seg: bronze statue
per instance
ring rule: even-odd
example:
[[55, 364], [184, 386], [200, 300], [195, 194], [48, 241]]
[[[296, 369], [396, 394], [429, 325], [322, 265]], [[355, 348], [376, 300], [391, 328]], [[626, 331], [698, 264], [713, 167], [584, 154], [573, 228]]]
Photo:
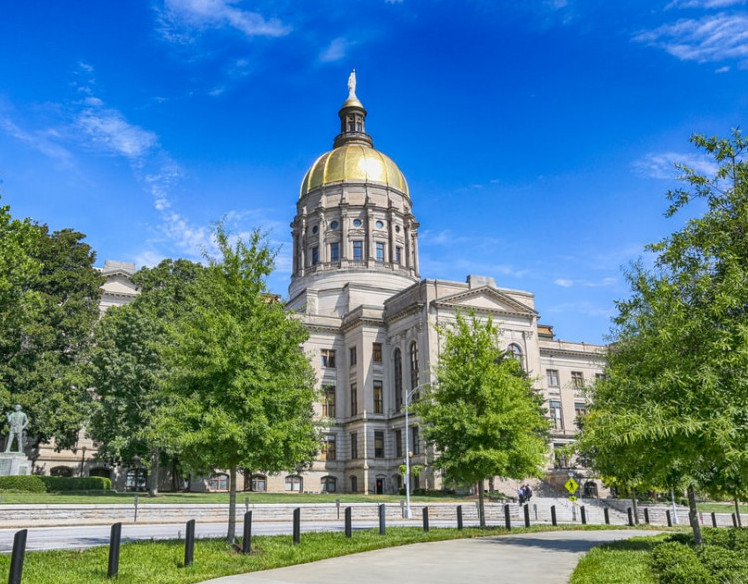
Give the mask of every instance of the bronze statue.
[[21, 405], [15, 405], [13, 412], [7, 413], [7, 420], [10, 425], [10, 432], [5, 451], [7, 453], [11, 452], [11, 445], [12, 447], [14, 436], [17, 440], [17, 453], [23, 453], [23, 432], [27, 427], [29, 423], [29, 420], [27, 416], [22, 410]]

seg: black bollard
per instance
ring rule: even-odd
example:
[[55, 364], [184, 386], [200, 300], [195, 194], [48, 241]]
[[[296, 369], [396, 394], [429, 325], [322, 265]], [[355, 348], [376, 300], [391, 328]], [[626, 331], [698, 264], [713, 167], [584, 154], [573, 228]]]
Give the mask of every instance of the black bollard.
[[606, 506], [606, 508], [604, 508], [604, 520], [606, 525], [609, 525], [610, 523], [610, 519], [609, 510]]
[[429, 512], [428, 507], [424, 507], [422, 512], [423, 516], [423, 528], [424, 532], [428, 533], [429, 531]]
[[666, 515], [667, 525], [668, 527], [672, 527], [672, 519], [670, 510], [666, 510]]
[[300, 542], [300, 508], [295, 508], [293, 512], [293, 544], [297, 546]]
[[380, 535], [386, 535], [386, 527], [385, 508], [385, 504], [379, 504], [379, 531]]
[[632, 508], [629, 507], [627, 510], [628, 518], [628, 525], [630, 526], [634, 526], [634, 522]]
[[582, 525], [586, 525], [587, 523], [586, 510], [585, 506], [581, 506], [580, 508], [581, 520]]
[[188, 567], [192, 565], [194, 557], [195, 528], [195, 519], [187, 521], [186, 526], [185, 551], [184, 562], [184, 567]]
[[715, 529], [717, 526], [716, 512], [711, 512], [711, 517], [712, 525]]
[[524, 516], [524, 521], [525, 527], [530, 527], [530, 519], [529, 506], [530, 505], [526, 504], [523, 506]]
[[551, 521], [553, 526], [557, 526], [556, 506], [552, 505], [550, 509], [551, 515]]
[[463, 527], [463, 522], [462, 505], [458, 505], [456, 509], [457, 513], [457, 529], [462, 531]]
[[505, 527], [507, 530], [511, 530], [510, 506], [507, 503], [504, 507], [505, 523]]
[[121, 539], [121, 533], [122, 523], [116, 523], [111, 526], [110, 535], [109, 556], [107, 576], [108, 578], [112, 578], [118, 575]]
[[251, 543], [252, 521], [252, 511], [246, 511], [244, 515], [242, 553], [246, 555], [251, 554]]
[[21, 584], [22, 573], [25, 554], [27, 535], [28, 531], [26, 528], [15, 533], [13, 544], [8, 584]]
[[644, 510], [644, 516], [645, 522], [646, 524], [650, 524], [649, 509], [645, 507]]
[[352, 507], [346, 507], [345, 512], [345, 534], [346, 538], [350, 538], [352, 534]]

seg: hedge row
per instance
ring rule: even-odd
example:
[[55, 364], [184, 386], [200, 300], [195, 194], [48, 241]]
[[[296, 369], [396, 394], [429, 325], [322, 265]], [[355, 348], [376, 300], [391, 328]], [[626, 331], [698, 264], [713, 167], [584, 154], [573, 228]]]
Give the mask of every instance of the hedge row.
[[704, 545], [697, 548], [693, 546], [693, 539], [691, 535], [679, 534], [672, 536], [653, 551], [653, 570], [660, 584], [719, 584], [748, 582], [748, 530], [728, 529], [704, 529]]
[[45, 492], [92, 491], [111, 490], [111, 480], [103, 477], [57, 477], [33, 475], [22, 475], [18, 476], [0, 476], [0, 490], [13, 490], [39, 493]]

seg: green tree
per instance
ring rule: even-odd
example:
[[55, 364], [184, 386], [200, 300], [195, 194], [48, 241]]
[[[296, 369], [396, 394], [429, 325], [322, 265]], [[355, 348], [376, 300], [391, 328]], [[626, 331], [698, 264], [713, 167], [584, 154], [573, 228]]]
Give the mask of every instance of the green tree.
[[[91, 375], [97, 398], [94, 403], [89, 432], [93, 439], [101, 443], [98, 452], [99, 458], [113, 462], [133, 463], [137, 458], [143, 460], [149, 470], [149, 494], [154, 497], [158, 491], [159, 467], [165, 452], [157, 430], [156, 413], [169, 400], [168, 383], [169, 371], [165, 359], [165, 349], [171, 346], [173, 338], [173, 323], [184, 316], [192, 305], [193, 289], [203, 267], [185, 259], [173, 260], [167, 259], [154, 268], [142, 268], [132, 277], [141, 292], [131, 305], [110, 308], [95, 328], [95, 346], [91, 361]], [[171, 452], [171, 462], [176, 472], [176, 453]]]
[[273, 267], [274, 253], [256, 230], [246, 243], [240, 239], [233, 245], [220, 224], [214, 234], [222, 257], [212, 260], [199, 280], [189, 318], [178, 320], [171, 360], [173, 368], [170, 385], [176, 399], [163, 408], [160, 418], [161, 429], [173, 450], [179, 452], [185, 465], [194, 470], [228, 469], [230, 473], [230, 512], [227, 539], [232, 542], [235, 536], [236, 476], [238, 468], [261, 469], [270, 473], [302, 468], [314, 458], [319, 445], [312, 409], [316, 396], [314, 372], [300, 347], [309, 335], [301, 322], [285, 312], [282, 303], [268, 294], [265, 282]]
[[84, 235], [71, 229], [50, 233], [47, 226], [16, 222], [16, 233], [27, 231], [30, 225], [33, 235], [24, 237], [31, 245], [28, 251], [29, 259], [23, 261], [34, 268], [20, 280], [11, 284], [11, 296], [24, 298], [21, 311], [9, 312], [4, 311], [0, 345], [0, 374], [6, 393], [2, 397], [9, 402], [22, 404], [29, 414], [35, 443], [46, 442], [54, 439], [58, 448], [74, 447], [80, 430], [87, 417], [90, 398], [87, 390], [88, 384], [82, 368], [91, 344], [91, 332], [99, 313], [102, 278], [93, 266], [95, 255], [90, 246], [83, 242]]
[[520, 478], [540, 475], [547, 461], [549, 423], [542, 408], [542, 398], [532, 389], [532, 383], [515, 358], [499, 348], [499, 330], [490, 319], [482, 321], [472, 314], [469, 319], [459, 313], [453, 326], [437, 327], [443, 346], [435, 372], [435, 382], [415, 405], [415, 412], [423, 419], [424, 438], [440, 452], [434, 464], [448, 480], [478, 485], [480, 525], [485, 526], [483, 491], [484, 480], [491, 477]]
[[748, 275], [748, 167], [742, 158], [748, 144], [737, 130], [727, 139], [693, 136], [692, 141], [716, 162], [718, 170], [710, 177], [680, 165], [687, 187], [668, 192], [670, 217], [696, 199], [705, 205], [704, 214], [688, 220], [683, 228], [648, 248], [657, 256], [652, 269], [636, 263], [627, 275], [633, 291], [630, 299], [619, 302], [606, 379], [596, 384], [590, 394], [592, 405], [586, 418], [581, 443], [582, 450], [593, 452], [599, 466], [631, 474], [632, 453], [648, 462], [647, 483], [663, 486], [685, 485], [689, 501], [689, 518], [697, 542], [702, 542], [696, 508], [696, 491], [701, 487], [711, 490], [728, 476], [737, 496], [748, 482], [748, 298], [746, 291]]

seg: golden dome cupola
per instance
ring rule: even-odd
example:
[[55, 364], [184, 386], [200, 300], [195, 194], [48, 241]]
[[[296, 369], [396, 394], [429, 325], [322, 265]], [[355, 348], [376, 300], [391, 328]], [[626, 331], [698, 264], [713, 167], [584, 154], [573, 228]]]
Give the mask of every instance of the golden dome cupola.
[[408, 287], [419, 280], [417, 231], [419, 226], [412, 213], [408, 186], [403, 174], [393, 160], [373, 147], [373, 141], [365, 129], [366, 110], [356, 95], [356, 77], [354, 69], [348, 80], [348, 96], [339, 111], [340, 133], [335, 137], [333, 149], [318, 157], [306, 173], [301, 184], [296, 216], [291, 224], [293, 239], [293, 269], [289, 291], [291, 308], [319, 314], [334, 314], [339, 309], [331, 290], [351, 290], [350, 286], [376, 286], [390, 294]]
[[356, 89], [356, 74], [354, 69], [350, 74], [348, 82], [349, 95], [339, 111], [341, 126], [340, 134], [335, 138], [333, 146], [335, 148], [350, 144], [359, 144], [373, 148], [373, 139], [365, 132], [365, 121], [367, 113], [363, 105], [357, 97], [355, 93]]

